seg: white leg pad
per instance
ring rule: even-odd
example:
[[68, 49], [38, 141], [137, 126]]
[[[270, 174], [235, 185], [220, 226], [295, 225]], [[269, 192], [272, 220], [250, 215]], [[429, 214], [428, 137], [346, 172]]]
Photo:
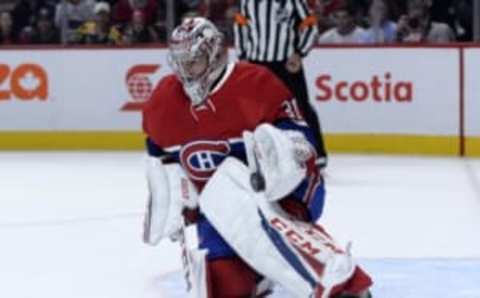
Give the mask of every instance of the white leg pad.
[[353, 275], [356, 264], [349, 253], [341, 249], [327, 233], [320, 227], [309, 223], [293, 220], [283, 212], [276, 202], [272, 202], [266, 198], [264, 192], [255, 193], [249, 184], [250, 173], [247, 167], [239, 161], [233, 158], [227, 158], [217, 170], [204, 189], [199, 200], [201, 210], [221, 235], [250, 266], [266, 277], [278, 283], [298, 297], [310, 297], [314, 290], [320, 291], [322, 297], [328, 297], [329, 293], [334, 287], [339, 286], [348, 281]]
[[255, 199], [251, 197], [253, 193], [249, 183], [250, 175], [248, 168], [236, 159], [232, 158], [227, 158], [211, 178], [202, 192], [199, 201], [201, 210], [225, 240], [229, 243], [242, 259], [261, 274], [279, 284], [280, 284], [295, 296], [304, 298], [312, 295], [315, 285], [305, 280], [291, 265], [278, 250], [262, 226], [262, 222]]
[[276, 205], [269, 202], [266, 199], [262, 199], [260, 194], [257, 201], [261, 215], [269, 223], [268, 228], [268, 233], [274, 237], [283, 239], [287, 246], [296, 254], [300, 256], [298, 259], [305, 269], [306, 275], [314, 279], [318, 286], [318, 290], [322, 298], [329, 297], [330, 291], [335, 287], [343, 284], [349, 280], [353, 275], [356, 265], [348, 250], [345, 252], [320, 226], [309, 223], [292, 220]]

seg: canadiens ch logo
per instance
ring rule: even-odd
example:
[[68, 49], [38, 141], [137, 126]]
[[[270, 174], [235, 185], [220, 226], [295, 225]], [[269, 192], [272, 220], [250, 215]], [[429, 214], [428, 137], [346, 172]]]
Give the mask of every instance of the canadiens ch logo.
[[206, 181], [211, 177], [218, 166], [228, 155], [231, 149], [227, 141], [195, 141], [184, 146], [180, 152], [180, 158], [183, 168], [187, 170], [188, 175], [195, 180]]

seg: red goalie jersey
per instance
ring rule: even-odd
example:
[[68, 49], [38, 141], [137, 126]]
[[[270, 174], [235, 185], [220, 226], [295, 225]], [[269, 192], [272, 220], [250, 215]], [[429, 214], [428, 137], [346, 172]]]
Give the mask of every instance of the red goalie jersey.
[[176, 161], [180, 163], [191, 179], [199, 189], [203, 187], [220, 163], [228, 156], [234, 156], [245, 161], [245, 156], [241, 133], [245, 130], [254, 130], [260, 123], [276, 123], [283, 120], [298, 123], [302, 119], [290, 92], [274, 75], [262, 67], [246, 63], [235, 63], [228, 66], [205, 102], [198, 106], [193, 106], [184, 91], [181, 82], [173, 75], [165, 77], [157, 86], [144, 110], [143, 124], [144, 130], [155, 147], [161, 148], [161, 154], [167, 154]]

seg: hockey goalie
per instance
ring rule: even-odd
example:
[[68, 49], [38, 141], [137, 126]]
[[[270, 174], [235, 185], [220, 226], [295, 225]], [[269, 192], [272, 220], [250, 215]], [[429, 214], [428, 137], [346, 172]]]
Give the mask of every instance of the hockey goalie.
[[197, 298], [266, 297], [272, 292], [272, 285], [278, 284], [296, 297], [370, 297], [371, 278], [356, 264], [348, 249], [341, 248], [324, 229], [316, 223], [322, 214], [325, 194], [324, 180], [315, 165], [316, 154], [310, 142], [313, 138], [312, 132], [305, 123], [290, 92], [276, 77], [263, 67], [241, 62], [229, 62], [222, 35], [211, 22], [203, 18], [194, 18], [186, 20], [173, 31], [169, 44], [169, 63], [174, 72], [160, 81], [143, 111], [143, 123], [148, 153], [147, 172], [149, 196], [144, 229], [144, 242], [153, 245], [166, 238], [182, 241], [185, 226], [195, 226], [199, 246], [184, 253], [192, 296]]

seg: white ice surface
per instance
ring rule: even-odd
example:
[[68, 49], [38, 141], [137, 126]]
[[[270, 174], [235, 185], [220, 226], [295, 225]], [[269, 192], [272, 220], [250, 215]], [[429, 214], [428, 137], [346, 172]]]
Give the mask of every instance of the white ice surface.
[[[181, 277], [179, 251], [176, 244], [165, 242], [154, 248], [146, 246], [141, 242], [142, 215], [146, 196], [142, 152], [122, 153], [114, 152], [92, 153], [36, 153], [2, 152], [0, 156], [0, 298], [157, 298], [186, 297], [183, 293], [184, 284]], [[352, 240], [354, 253], [375, 278], [374, 297], [389, 298], [425, 297], [480, 298], [480, 160], [452, 158], [398, 157], [333, 155], [327, 170], [328, 197], [322, 222], [341, 243]]]

